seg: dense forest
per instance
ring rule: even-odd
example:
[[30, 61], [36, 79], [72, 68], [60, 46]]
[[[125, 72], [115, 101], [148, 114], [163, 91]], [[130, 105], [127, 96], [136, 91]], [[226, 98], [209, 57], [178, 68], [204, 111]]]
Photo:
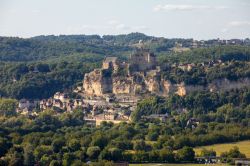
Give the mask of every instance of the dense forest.
[[[40, 165], [44, 166], [71, 165], [79, 166], [84, 165], [112, 165], [116, 162], [126, 161], [132, 163], [146, 163], [150, 162], [163, 163], [175, 163], [196, 162], [195, 157], [194, 147], [207, 145], [245, 140], [250, 140], [250, 86], [239, 89], [234, 89], [222, 92], [211, 92], [206, 90], [191, 93], [181, 97], [175, 94], [165, 97], [151, 95], [138, 102], [137, 106], [131, 117], [132, 122], [116, 124], [104, 122], [98, 127], [90, 125], [84, 121], [84, 110], [76, 109], [72, 112], [66, 112], [58, 113], [53, 110], [46, 110], [42, 112], [36, 107], [37, 116], [25, 116], [16, 112], [18, 100], [23, 98], [30, 99], [39, 99], [48, 98], [58, 91], [70, 91], [81, 83], [85, 73], [101, 66], [102, 60], [107, 56], [115, 56], [125, 61], [130, 53], [134, 50], [134, 46], [139, 40], [143, 40], [146, 47], [156, 54], [158, 63], [162, 70], [162, 76], [174, 83], [179, 83], [183, 82], [188, 85], [206, 85], [217, 79], [226, 78], [234, 81], [250, 77], [250, 47], [244, 44], [240, 45], [225, 45], [211, 44], [207, 47], [191, 48], [192, 39], [172, 39], [158, 38], [138, 33], [133, 33], [128, 35], [106, 36], [91, 35], [51, 36], [40, 36], [26, 39], [10, 37], [0, 37], [0, 154], [0, 165]], [[246, 158], [236, 147], [220, 156], [224, 162], [231, 162], [233, 158]], [[175, 52], [171, 51], [177, 42], [192, 49], [184, 52]], [[163, 121], [157, 119], [148, 119], [147, 117], [154, 114], [163, 114], [169, 117]], [[201, 156], [216, 156], [216, 151], [204, 149]], [[187, 64], [194, 64], [191, 70], [184, 70], [175, 66]], [[204, 43], [212, 43], [211, 40]]]

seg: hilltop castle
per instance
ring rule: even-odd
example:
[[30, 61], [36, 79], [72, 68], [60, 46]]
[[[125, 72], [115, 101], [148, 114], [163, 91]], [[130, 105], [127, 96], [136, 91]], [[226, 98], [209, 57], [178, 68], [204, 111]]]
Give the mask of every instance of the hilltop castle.
[[137, 48], [135, 52], [129, 56], [128, 62], [123, 62], [119, 61], [117, 57], [106, 57], [102, 64], [102, 68], [95, 70], [85, 75], [83, 86], [84, 90], [86, 94], [91, 95], [101, 96], [108, 93], [119, 94], [132, 94], [134, 95], [140, 93], [151, 92], [159, 90], [159, 85], [153, 85], [159, 80], [160, 68], [156, 66], [156, 58], [154, 54], [145, 49], [141, 48]]

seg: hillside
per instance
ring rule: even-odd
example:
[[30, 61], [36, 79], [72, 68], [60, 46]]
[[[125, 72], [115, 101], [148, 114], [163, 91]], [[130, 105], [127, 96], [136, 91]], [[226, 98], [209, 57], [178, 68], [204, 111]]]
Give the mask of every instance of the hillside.
[[[250, 130], [249, 126], [250, 114], [250, 47], [243, 40], [238, 43], [218, 40], [196, 41], [189, 39], [168, 39], [151, 37], [143, 34], [135, 33], [134, 34], [102, 37], [94, 35], [90, 36], [81, 35], [65, 36], [40, 36], [28, 39], [1, 37], [0, 52], [0, 165], [7, 165], [11, 163], [26, 163], [26, 165], [57, 163], [59, 165], [77, 165], [89, 161], [97, 161], [113, 165], [105, 160], [139, 163], [151, 162], [170, 163], [195, 162], [195, 152], [193, 148], [202, 146], [241, 141], [250, 139]], [[249, 152], [242, 149], [234, 151], [233, 158], [242, 157]], [[134, 48], [142, 38], [139, 45], [143, 46], [140, 54]], [[248, 146], [248, 142], [244, 142], [240, 145]], [[231, 160], [232, 156], [228, 155], [226, 159]], [[140, 99], [133, 100], [135, 96]], [[192, 46], [196, 42], [196, 47]]]
[[[107, 36], [89, 35], [83, 35], [39, 36], [26, 39], [10, 37], [0, 37], [0, 77], [1, 81], [0, 86], [0, 96], [16, 98], [18, 99], [25, 98], [31, 99], [42, 98], [46, 98], [63, 89], [71, 89], [82, 81], [84, 74], [100, 66], [101, 61], [107, 56], [113, 56], [126, 61], [128, 55], [134, 50], [134, 45], [143, 39], [145, 47], [156, 54], [159, 64], [163, 70], [162, 74], [168, 79], [175, 83], [185, 82], [187, 84], [196, 84], [203, 85], [215, 79], [222, 77], [228, 78], [233, 80], [244, 77], [249, 77], [249, 64], [245, 62], [250, 60], [250, 49], [247, 40], [238, 44], [225, 44], [223, 40], [219, 44], [217, 40], [210, 40], [203, 42], [199, 41], [195, 41], [199, 45], [194, 49], [192, 45], [195, 40], [189, 39], [168, 39], [149, 36], [139, 33], [132, 33], [127, 35]], [[190, 71], [183, 71], [177, 68], [168, 67], [174, 64], [201, 63], [209, 63], [217, 60], [221, 60], [227, 64], [224, 66], [211, 68], [210, 71], [206, 71], [202, 66], [198, 66]], [[176, 43], [180, 43], [184, 47], [192, 48], [190, 51], [180, 52], [174, 52], [170, 50], [175, 47]], [[39, 91], [40, 93], [33, 94], [32, 91]]]

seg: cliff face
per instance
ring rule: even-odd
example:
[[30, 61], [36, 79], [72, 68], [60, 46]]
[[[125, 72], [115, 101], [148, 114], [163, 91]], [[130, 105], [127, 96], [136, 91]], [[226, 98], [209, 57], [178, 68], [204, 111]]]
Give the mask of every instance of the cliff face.
[[177, 84], [173, 85], [173, 87], [171, 88], [175, 89], [176, 92], [174, 92], [180, 96], [184, 96], [189, 93], [196, 91], [209, 90], [210, 92], [223, 91], [227, 91], [233, 89], [239, 89], [245, 87], [250, 87], [250, 79], [248, 78], [243, 78], [236, 81], [231, 81], [225, 78], [223, 79], [218, 79], [213, 81], [206, 86], [196, 85], [191, 85]]
[[160, 67], [156, 66], [155, 61], [155, 55], [148, 53], [144, 53], [140, 51], [130, 58], [130, 63], [123, 62], [119, 62], [116, 57], [107, 57], [103, 62], [102, 69], [97, 69], [85, 75], [83, 83], [83, 87], [85, 94], [90, 95], [102, 96], [107, 93], [120, 94], [124, 94], [135, 95], [139, 94], [150, 93], [164, 96], [168, 96], [170, 94], [176, 94], [180, 96], [184, 96], [191, 92], [198, 91], [208, 90], [212, 92], [217, 91], [226, 91], [232, 89], [236, 89], [250, 86], [250, 78], [243, 78], [236, 81], [231, 81], [227, 79], [218, 79], [213, 81], [206, 86], [196, 85], [186, 85], [183, 83], [175, 84], [168, 80], [164, 80], [161, 76], [161, 71]]
[[163, 92], [162, 90], [163, 95], [167, 96], [168, 94], [173, 93], [174, 93], [175, 90], [173, 84], [168, 80], [166, 80], [162, 79], [161, 82], [162, 88]]
[[113, 78], [113, 82], [112, 80], [113, 86], [113, 93], [116, 94], [128, 94], [133, 93], [133, 89], [132, 87], [133, 83], [131, 78], [127, 78], [127, 79], [120, 77], [116, 77], [118, 78]]
[[101, 96], [105, 93], [113, 92], [112, 91], [112, 78], [103, 74], [103, 71], [106, 71], [102, 69], [97, 69], [85, 75], [83, 83], [83, 87], [86, 94], [91, 95]]
[[176, 92], [175, 93], [180, 96], [184, 96], [191, 92], [198, 91], [206, 90], [206, 87], [198, 85], [186, 85], [183, 83], [179, 84], [175, 84], [174, 86], [174, 89], [176, 89]]
[[227, 79], [221, 79], [215, 80], [206, 86], [196, 85], [186, 85], [183, 83], [177, 84], [173, 84], [168, 80], [161, 79], [158, 73], [152, 73], [144, 75], [143, 73], [138, 73], [132, 76], [117, 76], [113, 77], [104, 75], [102, 69], [98, 69], [85, 75], [83, 85], [84, 91], [89, 95], [103, 96], [105, 93], [122, 94], [129, 94], [134, 95], [142, 93], [152, 93], [160, 95], [167, 96], [174, 93], [180, 96], [184, 96], [192, 92], [197, 91], [208, 90], [212, 92], [219, 91], [228, 91], [226, 90], [241, 88], [250, 86], [250, 78], [243, 78], [239, 80], [235, 81], [231, 81]]
[[113, 77], [104, 75], [102, 69], [98, 69], [85, 75], [83, 86], [84, 90], [86, 94], [91, 95], [101, 96], [106, 93], [121, 94], [129, 94], [134, 95], [142, 93], [152, 93], [165, 96], [175, 93], [180, 96], [184, 96], [192, 92], [197, 91], [208, 90], [212, 92], [219, 91], [228, 91], [226, 90], [241, 88], [250, 86], [250, 78], [243, 78], [239, 80], [235, 81], [231, 81], [227, 79], [221, 79], [215, 80], [206, 86], [194, 85], [186, 85], [183, 83], [177, 84], [173, 84], [168, 80], [161, 79], [161, 77], [156, 73], [152, 75], [148, 74], [144, 75], [142, 73], [138, 73], [132, 76], [117, 76]]

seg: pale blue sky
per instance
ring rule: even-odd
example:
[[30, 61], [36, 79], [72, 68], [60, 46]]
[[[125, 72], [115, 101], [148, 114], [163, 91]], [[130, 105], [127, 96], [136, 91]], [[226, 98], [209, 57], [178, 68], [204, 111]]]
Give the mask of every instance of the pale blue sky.
[[38, 35], [81, 34], [97, 34], [101, 35], [108, 34], [126, 34], [132, 32], [141, 32], [150, 35], [171, 38], [191, 38], [200, 39], [223, 38], [227, 39], [232, 38], [250, 38], [250, 0], [0, 0], [0, 36], [12, 36], [29, 37]]

